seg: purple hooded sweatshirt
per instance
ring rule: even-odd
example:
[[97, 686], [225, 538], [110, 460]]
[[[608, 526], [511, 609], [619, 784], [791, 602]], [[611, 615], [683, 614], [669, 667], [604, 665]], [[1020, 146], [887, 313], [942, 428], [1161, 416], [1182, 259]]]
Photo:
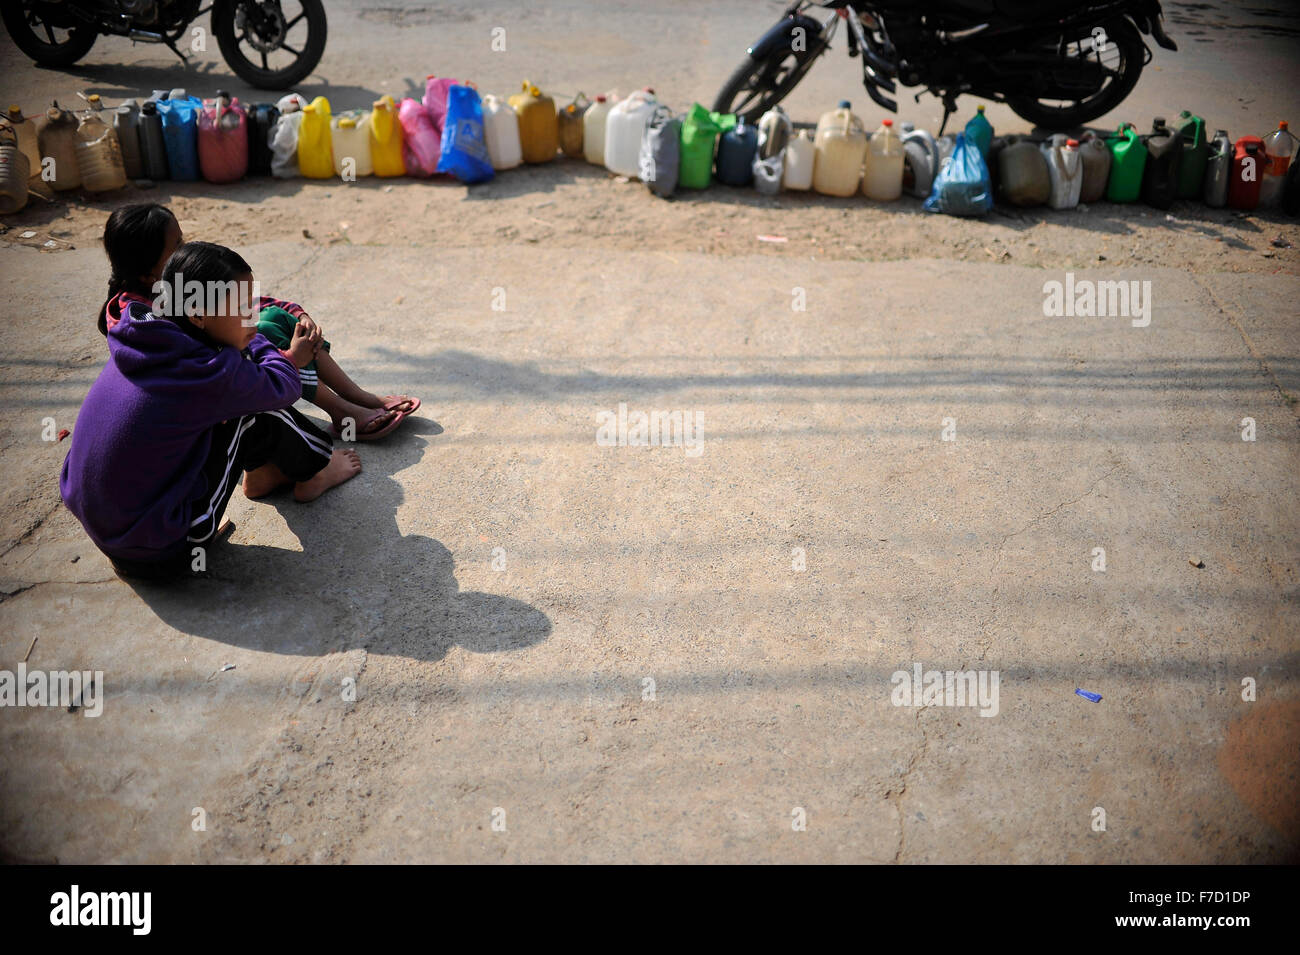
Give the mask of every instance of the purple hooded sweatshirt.
[[245, 352], [197, 340], [170, 320], [152, 317], [147, 303], [132, 302], [108, 335], [110, 359], [91, 388], [79, 412], [59, 481], [63, 500], [97, 546], [110, 557], [132, 560], [153, 560], [174, 554], [184, 547], [195, 504], [209, 492], [202, 469], [210, 451], [213, 429], [224, 420], [291, 406], [302, 393], [297, 367], [259, 333]]

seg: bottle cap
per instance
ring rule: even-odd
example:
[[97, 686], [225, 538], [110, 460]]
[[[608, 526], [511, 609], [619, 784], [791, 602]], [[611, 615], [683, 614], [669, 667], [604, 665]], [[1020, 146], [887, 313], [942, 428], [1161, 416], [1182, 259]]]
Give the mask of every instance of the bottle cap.
[[1185, 109], [1181, 111], [1180, 116], [1182, 118], [1190, 118], [1192, 115], [1190, 110]]
[[349, 129], [355, 128], [357, 122], [351, 117], [343, 117], [338, 120], [338, 124], [340, 128]]
[[1065, 145], [1071, 148], [1076, 148], [1079, 146], [1079, 142], [1074, 139], [1067, 139]]
[[99, 94], [91, 94], [87, 97], [87, 101], [93, 106], [97, 106], [100, 102], [100, 98]]
[[1279, 122], [1279, 129], [1284, 130], [1289, 129], [1287, 120], [1283, 120]]
[[839, 101], [838, 108], [851, 108], [851, 104], [849, 100], [846, 99]]
[[220, 89], [216, 91], [216, 98], [220, 99], [223, 98], [228, 100], [232, 98], [231, 97], [228, 91]]
[[893, 124], [893, 120], [890, 118], [885, 118], [883, 121], [883, 125], [886, 127], [891, 127]]
[[1164, 116], [1154, 117], [1153, 123], [1153, 127], [1161, 127], [1165, 126], [1165, 120]]
[[538, 97], [542, 94], [540, 90], [536, 85], [529, 87], [529, 93], [534, 97]]
[[980, 103], [977, 107], [977, 112], [982, 114], [985, 110], [985, 105]]
[[595, 102], [600, 103], [606, 102], [608, 100], [604, 94], [600, 94], [595, 97]]

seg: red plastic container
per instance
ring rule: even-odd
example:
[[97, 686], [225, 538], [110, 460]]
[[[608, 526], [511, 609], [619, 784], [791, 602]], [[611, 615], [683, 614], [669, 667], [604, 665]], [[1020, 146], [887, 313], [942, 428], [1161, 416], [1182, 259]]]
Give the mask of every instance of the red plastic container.
[[205, 102], [198, 116], [198, 147], [200, 171], [204, 179], [213, 183], [229, 183], [243, 178], [248, 168], [248, 123], [245, 111], [238, 101], [219, 91], [216, 99]]
[[1234, 147], [1233, 162], [1230, 170], [1227, 205], [1231, 208], [1245, 210], [1254, 210], [1259, 202], [1261, 184], [1269, 161], [1261, 137], [1245, 136], [1237, 140]]

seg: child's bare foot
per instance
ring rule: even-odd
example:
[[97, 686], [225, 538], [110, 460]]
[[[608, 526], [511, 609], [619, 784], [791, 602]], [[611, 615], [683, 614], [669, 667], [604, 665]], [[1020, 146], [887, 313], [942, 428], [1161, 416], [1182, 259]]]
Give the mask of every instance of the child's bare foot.
[[355, 451], [348, 449], [335, 449], [328, 465], [307, 481], [297, 483], [294, 488], [294, 499], [300, 502], [308, 502], [316, 499], [329, 489], [343, 483], [360, 473], [362, 469], [360, 459]]
[[294, 482], [275, 465], [269, 462], [268, 464], [245, 473], [243, 486], [245, 497], [251, 500], [264, 497], [285, 486]]

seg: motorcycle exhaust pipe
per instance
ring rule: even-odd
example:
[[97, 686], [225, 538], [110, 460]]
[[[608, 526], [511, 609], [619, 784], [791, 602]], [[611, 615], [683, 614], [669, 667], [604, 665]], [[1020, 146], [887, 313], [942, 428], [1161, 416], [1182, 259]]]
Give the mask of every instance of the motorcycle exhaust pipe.
[[882, 85], [882, 78], [876, 76], [873, 71], [867, 70], [869, 82], [864, 83], [864, 87], [871, 98], [879, 105], [892, 112], [897, 112], [897, 102], [883, 95], [877, 88], [878, 84]]

